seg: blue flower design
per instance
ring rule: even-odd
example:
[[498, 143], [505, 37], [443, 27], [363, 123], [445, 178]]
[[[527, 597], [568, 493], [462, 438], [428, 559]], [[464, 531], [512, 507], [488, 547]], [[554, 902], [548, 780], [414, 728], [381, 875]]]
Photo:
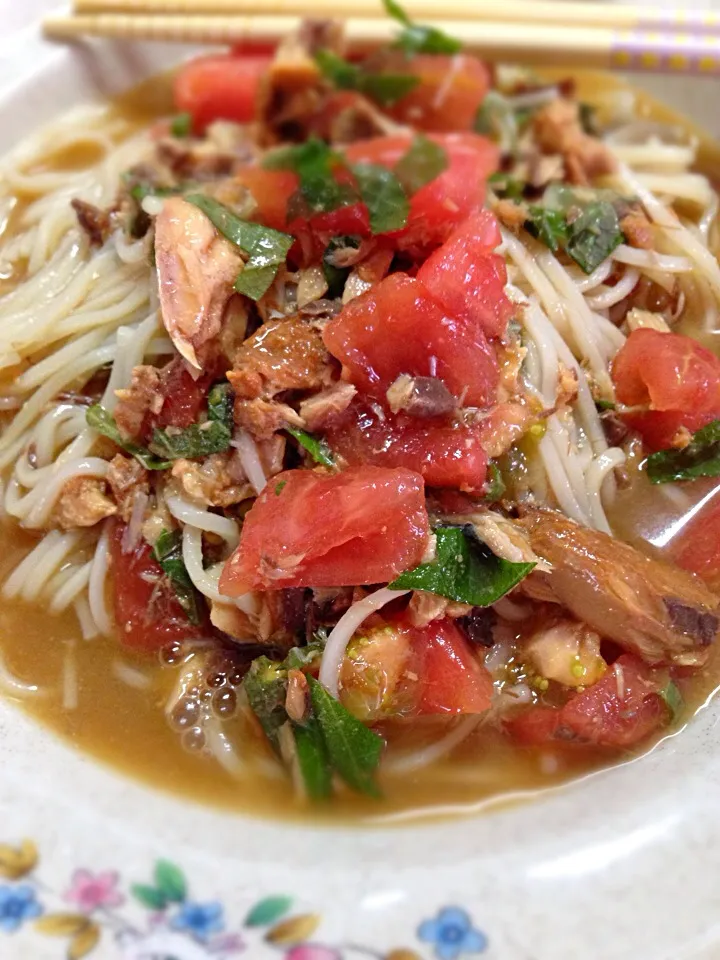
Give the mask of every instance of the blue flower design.
[[220, 932], [224, 929], [223, 908], [219, 902], [213, 902], [205, 904], [186, 902], [182, 906], [177, 914], [171, 921], [170, 926], [174, 929], [180, 931], [186, 931], [199, 940], [204, 942], [212, 935]]
[[28, 885], [18, 885], [14, 886], [2, 885], [0, 889], [0, 929], [7, 933], [12, 933], [18, 929], [24, 921], [38, 917], [43, 911], [42, 906], [37, 902], [35, 889]]
[[488, 944], [486, 936], [480, 931], [474, 928], [468, 914], [463, 910], [456, 907], [446, 907], [439, 912], [436, 918], [423, 922], [418, 929], [418, 936], [420, 940], [434, 945], [435, 955], [440, 960], [455, 960], [468, 954], [476, 954], [484, 951]]

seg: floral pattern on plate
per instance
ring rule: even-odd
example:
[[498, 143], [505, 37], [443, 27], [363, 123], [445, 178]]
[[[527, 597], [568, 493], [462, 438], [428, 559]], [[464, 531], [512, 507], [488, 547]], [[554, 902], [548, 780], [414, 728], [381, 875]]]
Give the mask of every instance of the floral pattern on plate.
[[[18, 846], [0, 844], [0, 936], [11, 936], [30, 923], [35, 932], [63, 941], [57, 956], [75, 960], [95, 956], [105, 937], [113, 942], [123, 960], [232, 960], [240, 955], [255, 956], [259, 942], [279, 960], [352, 960], [363, 957], [372, 960], [422, 960], [422, 955], [409, 947], [380, 950], [360, 944], [329, 944], [315, 938], [323, 919], [319, 913], [293, 913], [293, 898], [283, 895], [265, 896], [250, 907], [241, 924], [234, 926], [227, 918], [224, 904], [219, 900], [200, 900], [191, 898], [188, 881], [181, 869], [167, 860], [157, 860], [150, 881], [125, 885], [116, 871], [75, 870], [66, 888], [58, 891], [46, 884], [39, 873], [39, 854], [33, 841], [25, 840]], [[488, 944], [485, 934], [474, 927], [468, 912], [454, 906], [445, 906], [433, 917], [420, 922], [416, 932], [417, 940], [429, 947], [435, 960], [461, 960], [484, 953]], [[142, 909], [140, 925], [130, 917], [129, 905], [134, 900]]]

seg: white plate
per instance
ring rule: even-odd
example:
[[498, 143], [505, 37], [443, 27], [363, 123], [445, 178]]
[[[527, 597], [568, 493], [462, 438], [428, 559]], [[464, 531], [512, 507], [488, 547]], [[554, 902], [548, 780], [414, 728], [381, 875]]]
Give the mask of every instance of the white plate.
[[[720, 957], [720, 753], [715, 742], [719, 705], [704, 710], [684, 733], [668, 740], [643, 759], [596, 775], [534, 801], [475, 817], [422, 826], [361, 829], [294, 827], [220, 813], [163, 795], [121, 777], [67, 747], [5, 703], [0, 703], [0, 879], [0, 957], [4, 960], [59, 960], [65, 956], [154, 960], [245, 957], [281, 960], [411, 960], [414, 956], [447, 960], [478, 956], [492, 960], [679, 960]], [[0, 149], [77, 102], [121, 88], [167, 65], [183, 51], [148, 46], [52, 49], [31, 28], [0, 39]], [[718, 133], [717, 82], [672, 82], [672, 96]], [[653, 90], [668, 88], [661, 79]]]

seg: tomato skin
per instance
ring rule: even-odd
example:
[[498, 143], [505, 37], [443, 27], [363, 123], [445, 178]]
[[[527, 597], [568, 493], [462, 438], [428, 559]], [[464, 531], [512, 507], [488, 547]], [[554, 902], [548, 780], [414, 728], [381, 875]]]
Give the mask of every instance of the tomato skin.
[[503, 336], [513, 312], [513, 306], [503, 291], [507, 281], [506, 265], [502, 257], [491, 252], [502, 242], [496, 218], [489, 211], [483, 211], [469, 219], [452, 233], [446, 242], [425, 261], [416, 275], [436, 301], [451, 315], [479, 326], [488, 338]]
[[469, 325], [445, 315], [430, 297], [421, 283], [403, 274], [395, 273], [361, 296], [351, 301], [324, 327], [323, 338], [327, 349], [345, 366], [350, 380], [367, 395], [383, 403], [388, 388], [400, 374], [438, 376], [455, 397], [463, 396], [467, 405], [483, 407], [492, 403], [496, 396], [499, 376], [497, 359], [481, 330], [471, 330]]
[[422, 475], [427, 485], [434, 487], [459, 489], [469, 492], [480, 492], [485, 484], [487, 469], [487, 456], [481, 444], [481, 430], [463, 425], [454, 425], [438, 420], [421, 420], [400, 414], [382, 420], [369, 408], [355, 405], [325, 435], [332, 449], [352, 465], [367, 463], [379, 466], [402, 467], [413, 470]]
[[110, 552], [114, 600], [114, 611], [119, 641], [123, 646], [145, 652], [157, 651], [170, 642], [208, 636], [208, 626], [192, 624], [181, 607], [155, 558], [151, 547], [143, 539], [131, 553], [123, 553], [122, 540], [127, 525], [117, 521], [113, 526], [110, 542]]
[[261, 167], [246, 167], [237, 172], [236, 180], [250, 191], [258, 207], [252, 218], [271, 228], [283, 231], [287, 229], [287, 209], [290, 198], [298, 189], [299, 179], [297, 175], [290, 171], [266, 170]]
[[[407, 226], [402, 230], [390, 234], [401, 249], [434, 247], [446, 240], [456, 226], [481, 209], [485, 198], [486, 179], [499, 168], [499, 153], [495, 144], [483, 137], [471, 133], [432, 134], [431, 139], [443, 148], [447, 154], [448, 166], [440, 175], [417, 191], [411, 199]], [[370, 163], [392, 168], [411, 146], [412, 140], [407, 134], [369, 139], [352, 144], [344, 152], [349, 163]]]
[[622, 419], [627, 426], [641, 435], [644, 444], [648, 451], [653, 452], [670, 448], [679, 430], [683, 427], [693, 433], [720, 416], [720, 412], [697, 413], [678, 411], [650, 411], [623, 414]]
[[684, 569], [696, 573], [716, 589], [720, 588], [720, 502], [705, 507], [682, 532], [680, 542], [673, 551], [675, 562]]
[[689, 413], [707, 412], [720, 409], [720, 359], [693, 339], [684, 335], [641, 328], [633, 331], [613, 361], [612, 372], [619, 402], [629, 405], [649, 405], [650, 409], [664, 411], [677, 410]]
[[221, 54], [194, 58], [181, 68], [174, 81], [174, 101], [178, 110], [190, 113], [193, 118], [193, 128], [196, 133], [202, 133], [209, 124], [216, 120], [227, 120], [239, 123], [248, 123], [255, 119], [261, 82], [269, 67], [272, 57], [260, 54], [236, 56], [230, 54]]
[[365, 466], [349, 469], [338, 474], [309, 470], [290, 470], [273, 477], [246, 516], [238, 548], [226, 563], [220, 579], [219, 591], [228, 596], [238, 596], [252, 589], [267, 590], [303, 586], [339, 586], [386, 582], [419, 563], [425, 549], [429, 530], [422, 477], [412, 471]]
[[396, 119], [426, 131], [445, 132], [472, 129], [478, 109], [483, 101], [490, 85], [489, 71], [483, 63], [474, 57], [462, 54], [454, 56], [431, 54], [420, 54], [413, 57], [411, 64], [412, 73], [420, 78], [419, 84], [388, 111]]
[[529, 708], [507, 722], [506, 727], [514, 738], [525, 745], [539, 745], [553, 741], [578, 739], [583, 742], [615, 748], [628, 748], [647, 738], [668, 721], [668, 708], [658, 693], [666, 677], [661, 671], [653, 670], [632, 654], [623, 654], [600, 680], [582, 692], [573, 695], [562, 708], [536, 706]]
[[422, 630], [413, 629], [413, 649], [412, 670], [420, 675], [421, 691], [417, 708], [417, 714], [477, 714], [485, 712], [490, 706], [493, 690], [493, 683], [489, 673], [477, 659], [469, 642], [452, 620], [447, 619], [432, 622]]

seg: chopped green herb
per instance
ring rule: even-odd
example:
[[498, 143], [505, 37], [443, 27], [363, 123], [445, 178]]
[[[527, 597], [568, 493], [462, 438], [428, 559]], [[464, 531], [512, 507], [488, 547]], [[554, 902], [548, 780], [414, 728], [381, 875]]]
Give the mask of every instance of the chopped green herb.
[[715, 420], [694, 433], [689, 444], [681, 449], [662, 450], [652, 454], [647, 459], [647, 472], [650, 480], [656, 484], [709, 477], [720, 476], [720, 420]]
[[168, 577], [179, 602], [191, 623], [198, 625], [201, 621], [200, 603], [199, 595], [194, 586], [186, 568], [182, 552], [182, 535], [179, 530], [173, 531], [163, 530], [157, 540], [154, 547], [154, 556]]
[[527, 230], [553, 252], [557, 252], [566, 246], [568, 235], [567, 219], [564, 213], [559, 211], [540, 206], [529, 206], [530, 219], [525, 224]]
[[256, 300], [260, 299], [267, 291], [274, 279], [280, 266], [284, 264], [287, 254], [294, 242], [292, 236], [270, 228], [243, 220], [227, 207], [211, 197], [201, 194], [191, 194], [185, 199], [202, 210], [220, 232], [229, 240], [245, 252], [249, 258], [235, 284], [236, 291]]
[[231, 433], [234, 427], [234, 418], [233, 414], [234, 398], [232, 390], [229, 383], [223, 382], [214, 385], [211, 389], [208, 395], [208, 417], [210, 421], [222, 423]]
[[192, 132], [193, 120], [192, 115], [186, 111], [175, 116], [172, 120], [170, 125], [170, 129], [173, 136], [179, 138], [184, 138], [189, 136]]
[[616, 409], [616, 404], [612, 401], [604, 399], [599, 399], [595, 401], [596, 408], [600, 411], [612, 411]]
[[166, 187], [156, 186], [147, 182], [140, 182], [134, 184], [130, 189], [130, 195], [140, 204], [147, 196], [160, 197], [167, 197], [179, 194], [182, 190], [181, 186], [175, 187]]
[[278, 730], [288, 720], [285, 708], [286, 690], [286, 672], [282, 663], [274, 662], [262, 655], [253, 661], [243, 680], [243, 686], [251, 708], [258, 719], [266, 735], [275, 748], [278, 749]]
[[324, 276], [328, 283], [329, 287], [327, 294], [328, 298], [336, 298], [342, 295], [346, 281], [351, 271], [350, 267], [339, 266], [336, 262], [339, 252], [350, 249], [355, 250], [360, 248], [362, 241], [361, 236], [349, 235], [333, 237], [324, 251], [322, 264]]
[[489, 91], [477, 111], [474, 126], [475, 131], [498, 142], [504, 152], [514, 152], [517, 146], [518, 128], [516, 114], [507, 98], [497, 91]]
[[591, 203], [583, 210], [581, 214], [568, 225], [568, 236], [565, 250], [586, 274], [590, 274], [605, 261], [615, 248], [624, 242], [624, 236], [620, 228], [617, 212], [610, 202], [604, 200]]
[[335, 462], [334, 457], [330, 448], [324, 440], [316, 437], [305, 431], [292, 427], [287, 427], [286, 429], [310, 455], [315, 462], [327, 467], [335, 467]]
[[495, 462], [491, 461], [488, 464], [488, 474], [486, 482], [486, 488], [484, 496], [485, 500], [492, 503], [499, 501], [505, 492], [506, 488], [502, 475], [501, 470]]
[[409, 196], [413, 195], [425, 185], [438, 177], [448, 167], [448, 158], [444, 149], [426, 137], [421, 134], [415, 137], [412, 144], [405, 155], [399, 160], [394, 169], [395, 175]]
[[380, 795], [374, 777], [384, 745], [382, 738], [354, 717], [313, 678], [308, 676], [313, 711], [324, 740], [328, 756], [333, 768], [350, 787], [360, 792], [376, 797]]
[[286, 485], [287, 481], [283, 480], [276, 484], [275, 489], [275, 496], [279, 496]]
[[402, 185], [394, 173], [381, 166], [370, 164], [359, 164], [352, 167], [352, 171], [357, 179], [362, 199], [368, 208], [370, 216], [370, 224], [373, 234], [387, 233], [403, 229], [406, 225], [410, 207], [409, 202]]
[[384, 0], [385, 11], [405, 28], [397, 40], [395, 45], [404, 50], [408, 56], [419, 53], [438, 54], [456, 54], [463, 48], [460, 41], [431, 26], [415, 24], [396, 0]]
[[684, 706], [684, 701], [681, 693], [678, 687], [673, 681], [669, 681], [667, 685], [658, 692], [665, 702], [671, 715], [671, 722], [675, 723], [681, 714]]
[[232, 436], [232, 432], [225, 423], [215, 420], [208, 420], [202, 424], [193, 424], [184, 429], [172, 428], [154, 430], [150, 446], [154, 452], [170, 461], [181, 459], [195, 459], [226, 451], [229, 447]]
[[87, 409], [86, 416], [86, 421], [88, 425], [117, 444], [121, 448], [134, 457], [148, 470], [163, 470], [168, 468], [172, 465], [170, 461], [160, 459], [145, 448], [137, 444], [124, 440], [111, 413], [99, 404], [94, 404]]
[[329, 50], [320, 50], [315, 55], [315, 60], [326, 79], [339, 89], [347, 89], [359, 91], [383, 106], [391, 106], [410, 92], [419, 84], [419, 77], [411, 74], [379, 73], [365, 72], [361, 67], [346, 60]]
[[389, 585], [394, 589], [414, 589], [423, 590], [461, 602], [481, 607], [490, 606], [507, 593], [533, 570], [535, 563], [514, 563], [494, 555], [486, 545], [477, 541], [472, 532], [472, 528], [469, 524], [470, 529], [455, 527], [440, 527], [435, 530], [437, 540], [436, 559], [403, 574]]
[[309, 643], [301, 647], [293, 647], [288, 653], [284, 662], [287, 669], [304, 670], [313, 665], [320, 660], [327, 641], [327, 629], [321, 628], [314, 635], [314, 639]]
[[289, 209], [291, 216], [308, 216], [314, 213], [328, 212], [358, 201], [357, 194], [349, 184], [338, 182], [334, 176], [335, 171], [343, 166], [344, 162], [343, 158], [323, 141], [315, 137], [311, 137], [301, 144], [284, 147], [271, 152], [264, 160], [264, 165], [267, 169], [280, 170], [290, 170], [296, 173], [301, 181], [298, 194], [290, 200]]
[[488, 177], [488, 183], [498, 198], [518, 201], [522, 199], [525, 187], [525, 183], [503, 172], [498, 172]]
[[293, 724], [293, 731], [298, 765], [308, 797], [313, 800], [323, 800], [329, 798], [332, 793], [332, 769], [324, 737], [320, 726], [315, 718], [311, 717], [303, 724]]

